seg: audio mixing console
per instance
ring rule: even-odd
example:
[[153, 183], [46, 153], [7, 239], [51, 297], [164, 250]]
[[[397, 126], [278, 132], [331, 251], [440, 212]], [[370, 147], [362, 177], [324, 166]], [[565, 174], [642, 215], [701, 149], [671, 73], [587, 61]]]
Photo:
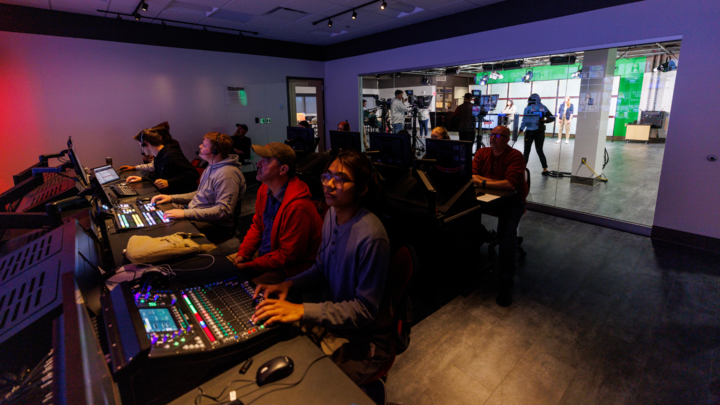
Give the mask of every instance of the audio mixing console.
[[114, 205], [114, 214], [118, 229], [133, 229], [156, 225], [160, 223], [169, 223], [171, 219], [165, 219], [163, 210], [156, 209], [155, 204], [147, 203], [130, 204], [128, 203], [119, 203]]
[[[150, 398], [161, 394], [156, 388], [159, 383], [163, 385], [183, 381], [189, 384], [196, 384], [206, 376], [210, 369], [217, 369], [222, 363], [216, 359], [230, 360], [234, 356], [240, 359], [252, 355], [253, 351], [278, 335], [279, 327], [267, 327], [260, 322], [254, 324], [251, 319], [256, 306], [263, 298], [253, 299], [254, 287], [251, 282], [238, 276], [199, 287], [168, 290], [155, 290], [151, 287], [141, 286], [132, 290], [126, 283], [122, 283], [103, 298], [106, 327], [115, 378], [119, 385], [124, 403], [152, 403]], [[170, 398], [166, 396], [156, 398], [160, 404]]]

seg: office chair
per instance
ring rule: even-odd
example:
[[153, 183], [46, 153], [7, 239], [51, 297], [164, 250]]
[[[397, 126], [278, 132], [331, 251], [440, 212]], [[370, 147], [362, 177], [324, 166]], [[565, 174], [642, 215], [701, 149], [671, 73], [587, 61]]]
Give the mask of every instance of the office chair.
[[[490, 237], [488, 244], [488, 252], [494, 252], [494, 247], [498, 246], [499, 242], [496, 231], [489, 231]], [[518, 243], [517, 248], [517, 253], [522, 260], [528, 255], [521, 246], [524, 239], [520, 234], [519, 226], [518, 224], [517, 232], [518, 236], [517, 239]], [[528, 189], [530, 189], [531, 183], [531, 178], [529, 169], [525, 168], [525, 180], [528, 186]], [[488, 264], [484, 269], [485, 270], [490, 268], [492, 264]], [[492, 213], [487, 214], [492, 216]]]
[[413, 273], [419, 271], [419, 260], [414, 248], [410, 245], [405, 245], [394, 254], [389, 265], [386, 287], [389, 292], [389, 296], [392, 301], [392, 308], [396, 311], [393, 315], [393, 326], [395, 345], [395, 352], [389, 360], [374, 374], [361, 384], [361, 388], [378, 404], [385, 404], [386, 400], [385, 385], [389, 371], [394, 363], [397, 354], [401, 354], [408, 348], [410, 341], [411, 318], [409, 305], [407, 305], [408, 297], [408, 285]]

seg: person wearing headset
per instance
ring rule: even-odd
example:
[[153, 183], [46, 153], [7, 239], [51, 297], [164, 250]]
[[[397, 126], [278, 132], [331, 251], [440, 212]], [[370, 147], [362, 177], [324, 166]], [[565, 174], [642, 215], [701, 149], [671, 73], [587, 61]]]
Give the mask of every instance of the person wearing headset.
[[172, 202], [177, 208], [165, 211], [165, 218], [174, 219], [181, 219], [186, 218], [194, 222], [195, 226], [212, 242], [234, 236], [236, 231], [234, 217], [235, 206], [242, 198], [246, 190], [245, 179], [240, 169], [241, 165], [236, 154], [230, 155], [233, 148], [232, 140], [228, 135], [215, 132], [211, 132], [204, 135], [198, 155], [201, 159], [206, 160], [209, 164], [202, 174], [197, 191], [184, 194], [168, 195], [163, 194], [155, 196], [151, 199], [151, 203], [160, 204]]
[[[141, 153], [143, 157], [143, 164], [137, 165], [123, 165], [118, 168], [120, 172], [132, 170], [137, 170], [145, 172], [154, 172], [154, 166], [153, 162], [155, 157], [151, 154], [146, 154], [144, 149], [141, 148]], [[149, 129], [158, 133], [162, 138], [162, 145], [180, 145], [177, 141], [173, 139], [169, 131], [169, 123], [166, 121]], [[146, 128], [138, 133], [138, 137], [141, 132], [148, 130]]]
[[156, 157], [153, 162], [154, 170], [142, 176], [128, 176], [125, 182], [130, 183], [144, 181], [152, 181], [157, 188], [169, 193], [187, 193], [196, 190], [199, 177], [197, 170], [190, 164], [177, 143], [164, 144], [162, 135], [155, 128], [148, 128], [133, 136], [140, 144], [142, 153], [147, 153]]
[[294, 150], [284, 143], [272, 142], [265, 146], [252, 145], [253, 150], [261, 159], [257, 166], [257, 180], [263, 182], [258, 191], [252, 223], [242, 241], [235, 259], [235, 265], [253, 277], [252, 281], [256, 284], [275, 284], [284, 281], [287, 277], [296, 275], [308, 269], [314, 264], [316, 254], [320, 245], [323, 222], [313, 202], [309, 187], [295, 175], [296, 155]]
[[[300, 322], [308, 333], [316, 337], [322, 350], [357, 384], [363, 383], [379, 369], [392, 355], [394, 348], [392, 338], [392, 315], [389, 303], [389, 293], [385, 288], [389, 265], [390, 245], [385, 229], [379, 219], [365, 207], [379, 192], [378, 176], [368, 158], [359, 151], [347, 150], [341, 152], [329, 165], [321, 177], [326, 201], [330, 208], [325, 217], [322, 233], [322, 241], [316, 262], [310, 269], [276, 285], [259, 284], [255, 290], [255, 297], [263, 292], [265, 300], [257, 306], [252, 321], [257, 322], [266, 319], [265, 324]], [[323, 302], [295, 304], [285, 300], [291, 288], [301, 293], [313, 291], [318, 288], [323, 290]]]

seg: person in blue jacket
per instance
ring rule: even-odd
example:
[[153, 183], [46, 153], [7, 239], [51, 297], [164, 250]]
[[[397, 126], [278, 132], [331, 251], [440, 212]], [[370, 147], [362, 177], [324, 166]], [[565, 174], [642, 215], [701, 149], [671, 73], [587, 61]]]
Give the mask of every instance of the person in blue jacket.
[[547, 161], [543, 151], [543, 146], [545, 138], [545, 124], [555, 121], [555, 119], [549, 109], [541, 103], [541, 97], [537, 94], [533, 94], [529, 97], [527, 107], [524, 109], [522, 121], [520, 128], [521, 133], [525, 132], [524, 139], [524, 158], [527, 165], [533, 141], [535, 142], [535, 148], [543, 168], [542, 176], [549, 175]]
[[571, 120], [573, 116], [574, 112], [574, 105], [570, 101], [570, 96], [565, 96], [565, 102], [560, 105], [558, 113], [558, 117], [560, 117], [560, 126], [558, 134], [558, 139], [555, 144], [559, 144], [562, 140], [564, 132], [566, 139], [565, 144], [569, 144], [570, 134], [570, 128]]

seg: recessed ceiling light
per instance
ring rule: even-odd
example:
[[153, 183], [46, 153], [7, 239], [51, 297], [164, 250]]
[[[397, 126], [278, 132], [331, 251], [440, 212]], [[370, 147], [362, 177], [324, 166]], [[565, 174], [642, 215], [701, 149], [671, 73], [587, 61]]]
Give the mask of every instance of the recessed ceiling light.
[[352, 18], [354, 21], [357, 17], [357, 12], [354, 10], [353, 9]]
[[328, 20], [328, 27], [332, 27], [332, 20]]

